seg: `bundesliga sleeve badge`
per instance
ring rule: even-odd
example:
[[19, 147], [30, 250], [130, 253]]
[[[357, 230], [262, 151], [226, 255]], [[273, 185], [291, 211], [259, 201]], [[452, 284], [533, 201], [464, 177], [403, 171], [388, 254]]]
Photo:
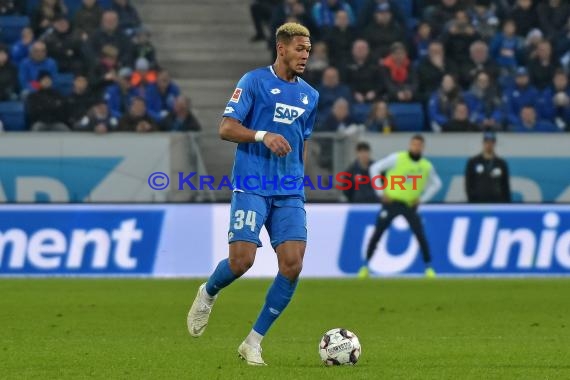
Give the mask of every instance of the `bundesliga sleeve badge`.
[[242, 90], [241, 88], [236, 88], [230, 100], [231, 102], [238, 103], [241, 96]]

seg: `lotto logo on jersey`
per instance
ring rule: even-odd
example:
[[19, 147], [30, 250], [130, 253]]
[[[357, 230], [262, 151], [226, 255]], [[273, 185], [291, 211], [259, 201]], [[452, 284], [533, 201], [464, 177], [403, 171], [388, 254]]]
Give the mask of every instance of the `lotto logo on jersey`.
[[241, 96], [242, 90], [241, 88], [236, 88], [230, 100], [231, 102], [238, 103]]
[[305, 109], [281, 103], [276, 103], [273, 121], [290, 125], [305, 112]]

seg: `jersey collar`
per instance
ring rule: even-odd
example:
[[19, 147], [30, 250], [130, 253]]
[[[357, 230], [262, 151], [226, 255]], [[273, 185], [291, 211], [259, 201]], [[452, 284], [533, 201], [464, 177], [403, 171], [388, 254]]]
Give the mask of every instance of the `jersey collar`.
[[[273, 68], [273, 66], [272, 64], [268, 66], [272, 74], [278, 79], [282, 81], [287, 83], [291, 83], [292, 82], [288, 82], [277, 76]], [[299, 81], [299, 77], [297, 74], [295, 77], [295, 82], [298, 83]]]

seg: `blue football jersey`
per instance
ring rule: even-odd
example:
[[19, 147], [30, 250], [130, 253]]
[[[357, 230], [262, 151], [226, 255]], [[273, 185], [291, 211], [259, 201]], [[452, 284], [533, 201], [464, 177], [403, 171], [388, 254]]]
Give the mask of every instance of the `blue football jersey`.
[[278, 77], [271, 65], [248, 72], [240, 79], [232, 96], [228, 102], [223, 116], [236, 119], [244, 126], [253, 130], [264, 130], [282, 135], [290, 144], [292, 151], [284, 157], [279, 157], [270, 151], [262, 142], [254, 143], [241, 143], [237, 146], [232, 175], [232, 184], [234, 189], [266, 196], [289, 195], [298, 195], [304, 197], [304, 166], [303, 155], [304, 141], [310, 138], [315, 124], [319, 93], [300, 77], [294, 82], [288, 82]]

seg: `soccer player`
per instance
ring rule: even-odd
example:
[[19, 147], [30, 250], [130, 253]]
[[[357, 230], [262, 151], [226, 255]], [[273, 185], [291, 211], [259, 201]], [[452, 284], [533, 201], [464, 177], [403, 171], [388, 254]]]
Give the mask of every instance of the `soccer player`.
[[[357, 275], [361, 278], [369, 277], [369, 263], [374, 254], [377, 245], [382, 235], [396, 216], [403, 215], [408, 222], [420, 245], [425, 265], [425, 273], [427, 277], [435, 277], [435, 272], [431, 265], [431, 257], [429, 247], [422, 224], [421, 220], [417, 212], [418, 205], [429, 201], [441, 188], [442, 183], [431, 162], [422, 156], [424, 148], [424, 138], [420, 135], [414, 135], [411, 139], [408, 151], [394, 153], [372, 165], [369, 172], [371, 178], [386, 172], [385, 176], [388, 182], [383, 192], [378, 191], [382, 196], [383, 206], [379, 214], [374, 232], [368, 244], [366, 261]], [[416, 186], [414, 187], [412, 179], [408, 179], [402, 187], [397, 184], [393, 186], [391, 176], [410, 176], [408, 175], [421, 176], [415, 179]], [[378, 187], [381, 184], [374, 182]]]
[[[308, 28], [296, 23], [285, 23], [276, 30], [276, 46], [277, 58], [272, 65], [248, 72], [240, 80], [226, 107], [220, 126], [221, 139], [238, 143], [232, 175], [233, 189], [228, 237], [229, 247], [229, 258], [221, 261], [207, 281], [200, 287], [186, 319], [191, 337], [200, 337], [208, 324], [209, 315], [219, 292], [245, 273], [253, 265], [257, 248], [262, 246], [259, 236], [262, 226], [266, 227], [278, 260], [278, 272], [266, 296], [265, 303], [250, 333], [238, 348], [239, 356], [251, 365], [266, 365], [261, 355], [261, 341], [272, 325], [289, 304], [297, 285], [302, 266], [307, 237], [306, 216], [304, 207], [305, 197], [303, 187], [304, 169], [307, 147], [306, 141], [312, 134], [316, 116], [319, 93], [298, 76], [304, 72], [311, 47], [310, 34]], [[247, 176], [258, 180], [243, 181]]]

